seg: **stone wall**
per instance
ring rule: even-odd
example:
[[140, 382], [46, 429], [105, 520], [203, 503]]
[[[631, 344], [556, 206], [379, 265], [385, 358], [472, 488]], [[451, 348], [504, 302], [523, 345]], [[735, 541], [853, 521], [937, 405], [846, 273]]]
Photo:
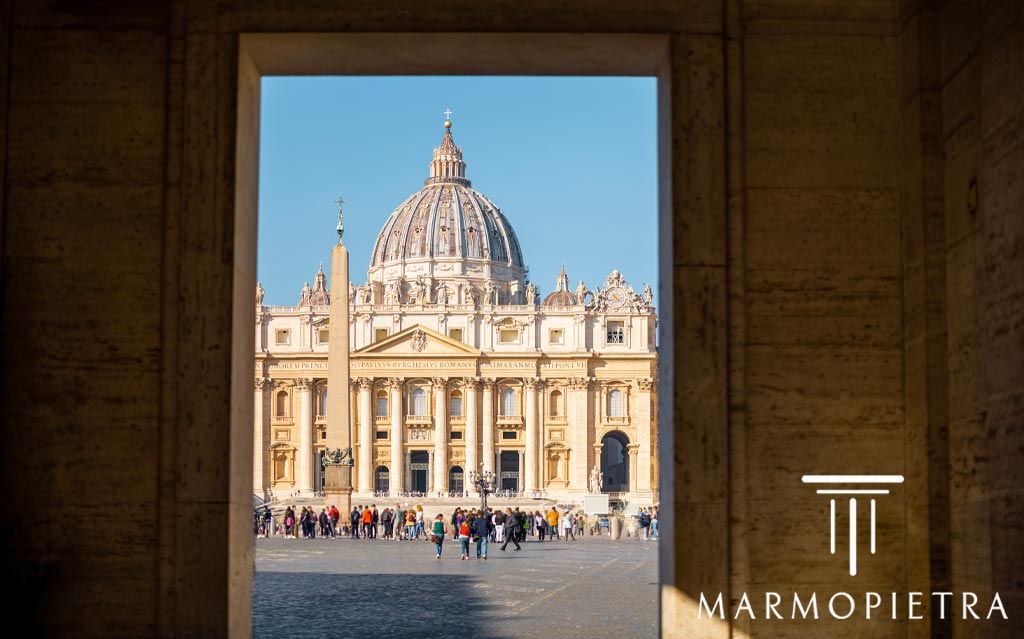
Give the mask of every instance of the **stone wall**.
[[[663, 167], [673, 187], [661, 195], [673, 211], [663, 244], [672, 255], [659, 292], [669, 339], [661, 376], [677, 385], [659, 408], [667, 452], [662, 482], [676, 545], [663, 544], [664, 636], [861, 637], [864, 624], [693, 624], [693, 600], [700, 591], [819, 590], [1000, 590], [1012, 615], [1010, 624], [881, 624], [873, 636], [1010, 637], [1020, 633], [1023, 516], [1021, 448], [1024, 441], [1024, 197], [1023, 16], [1014, 0], [922, 2], [673, 1], [495, 2], [485, 10], [469, 0], [437, 5], [403, 1], [360, 5], [326, 2], [4, 3], [0, 18], [0, 167], [3, 171], [2, 475], [8, 513], [25, 513], [29, 524], [3, 527], [3, 561], [19, 592], [9, 602], [45, 636], [237, 636], [246, 633], [250, 551], [242, 522], [248, 514], [229, 479], [250, 480], [251, 449], [229, 433], [235, 253], [235, 195], [236, 146], [239, 31], [423, 31], [668, 33], [672, 85], [662, 84]], [[905, 487], [880, 502], [880, 561], [867, 561], [853, 586], [839, 558], [826, 554], [822, 530], [829, 506], [798, 480], [804, 472], [904, 472]]]

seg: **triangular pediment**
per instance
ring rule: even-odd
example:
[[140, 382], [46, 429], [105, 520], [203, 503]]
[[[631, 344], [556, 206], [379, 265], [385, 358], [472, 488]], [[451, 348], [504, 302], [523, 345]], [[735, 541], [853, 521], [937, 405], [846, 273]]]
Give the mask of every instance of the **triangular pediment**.
[[435, 331], [420, 325], [413, 325], [385, 339], [354, 351], [354, 355], [397, 355], [420, 356], [479, 356], [481, 351]]

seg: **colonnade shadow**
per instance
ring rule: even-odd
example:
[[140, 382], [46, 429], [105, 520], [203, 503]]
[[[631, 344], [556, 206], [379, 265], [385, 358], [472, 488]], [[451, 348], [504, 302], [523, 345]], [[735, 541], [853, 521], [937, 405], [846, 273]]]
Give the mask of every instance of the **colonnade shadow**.
[[488, 602], [481, 589], [474, 588], [475, 578], [461, 575], [388, 574], [351, 574], [259, 571], [255, 575], [253, 593], [254, 639], [345, 637], [355, 639], [414, 639], [470, 636], [476, 639], [503, 639], [516, 635], [506, 627], [513, 620], [495, 614], [500, 607]]

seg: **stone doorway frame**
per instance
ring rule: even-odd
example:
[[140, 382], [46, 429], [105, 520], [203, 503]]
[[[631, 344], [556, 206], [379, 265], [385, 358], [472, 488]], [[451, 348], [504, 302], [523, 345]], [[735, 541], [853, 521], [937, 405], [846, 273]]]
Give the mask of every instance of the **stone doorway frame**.
[[[207, 636], [250, 637], [253, 542], [248, 526], [251, 516], [252, 404], [259, 135], [260, 78], [265, 75], [535, 75], [655, 76], [658, 83], [659, 238], [659, 460], [662, 543], [659, 564], [661, 636], [730, 637], [730, 624], [695, 620], [695, 602], [698, 592], [730, 593], [732, 556], [742, 549], [731, 544], [729, 463], [727, 286], [733, 253], [743, 229], [729, 225], [729, 191], [739, 172], [727, 171], [726, 123], [736, 124], [738, 115], [727, 112], [726, 84], [739, 82], [725, 64], [736, 56], [720, 34], [414, 33], [325, 33], [239, 34], [221, 32], [191, 35], [183, 65], [187, 93], [181, 98], [184, 123], [181, 223], [169, 240], [180, 258], [179, 293], [173, 313], [179, 330], [177, 353], [191, 357], [187, 368], [174, 367], [176, 388], [202, 388], [205, 392], [182, 404], [175, 417], [177, 444], [163, 462], [178, 473], [172, 511], [162, 515], [161, 545], [168, 549], [161, 564], [161, 588], [175, 597], [163, 610], [175, 616], [171, 626]], [[197, 589], [211, 596], [190, 597]]]

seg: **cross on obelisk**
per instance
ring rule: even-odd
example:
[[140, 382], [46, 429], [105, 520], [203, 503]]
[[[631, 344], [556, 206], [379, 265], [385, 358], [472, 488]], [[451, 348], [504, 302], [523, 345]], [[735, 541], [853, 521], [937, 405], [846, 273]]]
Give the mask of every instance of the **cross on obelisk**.
[[450, 108], [446, 108], [446, 110], [442, 112], [445, 116], [447, 120], [450, 120], [451, 116], [453, 113]]
[[337, 229], [338, 239], [339, 243], [341, 243], [344, 230], [343, 223], [343, 206], [346, 202], [340, 194], [336, 201], [338, 205], [338, 212]]

